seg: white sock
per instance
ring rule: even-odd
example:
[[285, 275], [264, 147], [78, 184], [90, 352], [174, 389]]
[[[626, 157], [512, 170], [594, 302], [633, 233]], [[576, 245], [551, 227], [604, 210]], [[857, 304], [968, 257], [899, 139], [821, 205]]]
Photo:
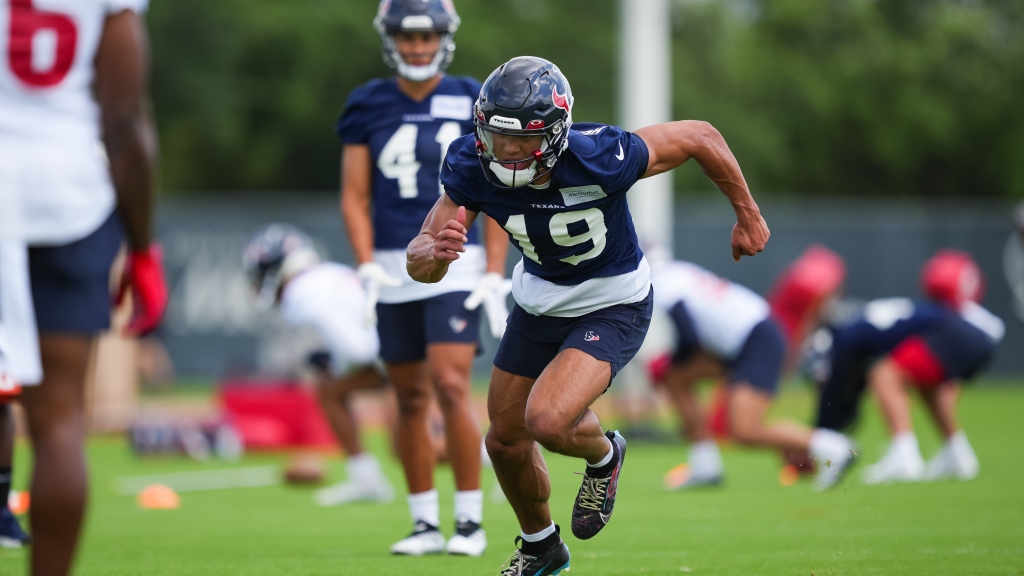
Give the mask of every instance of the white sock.
[[895, 435], [890, 443], [889, 454], [898, 454], [901, 458], [914, 457], [921, 458], [918, 442], [916, 435], [912, 432], [906, 432]]
[[839, 458], [845, 450], [849, 449], [849, 441], [843, 434], [829, 429], [819, 428], [813, 431], [810, 439], [809, 452], [811, 457], [820, 460], [829, 460]]
[[724, 467], [718, 446], [714, 440], [705, 440], [694, 443], [690, 446], [688, 459], [691, 476], [697, 478], [711, 478], [721, 475]]
[[469, 491], [456, 491], [454, 497], [454, 517], [456, 521], [467, 520], [474, 522], [477, 524], [482, 524], [483, 490], [471, 490]]
[[611, 448], [608, 453], [600, 462], [593, 464], [588, 464], [589, 467], [594, 468], [599, 468], [608, 464], [611, 460], [614, 454], [614, 445], [613, 442]]
[[547, 528], [537, 533], [533, 534], [528, 534], [521, 532], [521, 537], [524, 541], [533, 543], [534, 542], [538, 542], [549, 536], [555, 532], [555, 525], [553, 521], [552, 524]]
[[421, 521], [436, 527], [440, 525], [438, 495], [436, 488], [425, 492], [414, 494], [409, 494], [407, 498], [413, 522]]
[[368, 452], [364, 452], [359, 454], [351, 456], [346, 460], [346, 467], [349, 479], [352, 480], [365, 483], [374, 483], [380, 480], [383, 475], [379, 462], [373, 454]]

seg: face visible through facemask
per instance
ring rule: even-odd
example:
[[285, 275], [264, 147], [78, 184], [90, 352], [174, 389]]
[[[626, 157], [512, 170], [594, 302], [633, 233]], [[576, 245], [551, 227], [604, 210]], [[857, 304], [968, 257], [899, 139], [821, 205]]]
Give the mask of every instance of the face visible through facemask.
[[[535, 156], [536, 151], [544, 152], [545, 140], [544, 135], [530, 136], [515, 136], [492, 133], [491, 137], [493, 149], [493, 160], [490, 164], [490, 169], [499, 179], [503, 184], [513, 187], [526, 185], [535, 178], [539, 169]], [[550, 179], [550, 174], [544, 174], [533, 184], [542, 184]]]
[[429, 80], [438, 74], [439, 70], [438, 63], [442, 38], [441, 34], [431, 31], [418, 32], [402, 31], [392, 35], [391, 40], [401, 59], [398, 65], [400, 75], [410, 80], [419, 82]]

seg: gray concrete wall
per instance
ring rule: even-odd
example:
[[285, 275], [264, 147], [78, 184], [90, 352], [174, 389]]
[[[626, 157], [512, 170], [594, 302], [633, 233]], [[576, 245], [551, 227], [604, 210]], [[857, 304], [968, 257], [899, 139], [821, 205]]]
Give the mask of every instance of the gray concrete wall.
[[[766, 197], [760, 201], [773, 236], [765, 253], [737, 264], [731, 262], [729, 244], [732, 213], [723, 198], [703, 196], [677, 200], [675, 254], [764, 293], [780, 270], [811, 243], [819, 242], [842, 254], [848, 265], [847, 296], [858, 298], [917, 295], [919, 269], [924, 260], [940, 246], [954, 247], [973, 253], [987, 276], [988, 288], [984, 304], [1007, 322], [1007, 336], [994, 362], [994, 373], [1024, 375], [1024, 323], [1014, 315], [1012, 298], [1002, 268], [1003, 251], [1011, 231], [1009, 203], [947, 202], [849, 198]], [[240, 266], [241, 251], [250, 236], [264, 224], [274, 221], [292, 222], [308, 231], [331, 259], [351, 264], [352, 258], [339, 217], [337, 195], [328, 193], [220, 193], [203, 195], [174, 195], [161, 201], [157, 231], [164, 244], [173, 297], [161, 335], [182, 377], [215, 378], [231, 373], [278, 372], [297, 361], [307, 338], [285, 329], [253, 305]], [[496, 343], [485, 334], [486, 353], [477, 361], [477, 373], [486, 374]], [[510, 249], [510, 270], [519, 253]]]

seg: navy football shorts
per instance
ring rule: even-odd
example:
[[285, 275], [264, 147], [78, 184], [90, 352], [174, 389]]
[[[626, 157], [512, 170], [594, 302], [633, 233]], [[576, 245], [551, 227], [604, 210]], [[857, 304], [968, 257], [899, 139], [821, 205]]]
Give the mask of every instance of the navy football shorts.
[[729, 363], [728, 381], [731, 385], [746, 383], [770, 395], [774, 395], [777, 390], [781, 370], [786, 348], [786, 342], [782, 330], [774, 319], [768, 318], [755, 325], [736, 358]]
[[478, 340], [481, 309], [467, 310], [463, 304], [470, 293], [466, 291], [457, 291], [417, 301], [389, 304], [377, 303], [378, 329], [381, 347], [381, 357], [385, 363], [401, 363], [425, 360], [427, 345], [441, 343], [460, 343], [479, 344]]
[[111, 267], [122, 245], [123, 233], [121, 220], [115, 211], [96, 231], [86, 237], [66, 245], [29, 248], [29, 271], [37, 325], [40, 332], [95, 334], [109, 329], [112, 304], [110, 281]]
[[953, 317], [923, 334], [910, 336], [899, 343], [890, 354], [890, 358], [906, 372], [918, 387], [925, 388], [937, 386], [948, 380], [970, 380], [984, 365], [990, 357], [996, 344], [983, 332], [960, 317]]
[[577, 349], [611, 365], [611, 379], [635, 355], [643, 342], [651, 321], [653, 306], [653, 287], [645, 299], [637, 303], [616, 305], [577, 317], [533, 316], [516, 304], [509, 316], [507, 326], [494, 360], [495, 367], [510, 373], [536, 379], [558, 353], [567, 348]]

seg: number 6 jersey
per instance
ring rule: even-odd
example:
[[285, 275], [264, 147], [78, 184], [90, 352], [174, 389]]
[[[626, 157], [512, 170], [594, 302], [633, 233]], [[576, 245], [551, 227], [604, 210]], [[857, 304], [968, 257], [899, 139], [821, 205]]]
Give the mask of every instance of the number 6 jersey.
[[81, 238], [92, 232], [108, 218], [115, 206], [115, 197], [101, 140], [98, 106], [92, 94], [96, 53], [108, 15], [125, 10], [140, 12], [146, 8], [147, 0], [0, 0], [0, 155], [5, 161], [0, 164], [0, 185], [16, 190], [21, 198], [25, 239], [31, 244], [64, 244]]
[[473, 130], [472, 105], [479, 92], [480, 84], [472, 78], [445, 76], [431, 95], [420, 102], [414, 101], [400, 91], [394, 78], [374, 80], [354, 90], [337, 125], [336, 133], [344, 144], [368, 145], [373, 166], [371, 185], [373, 202], [374, 258], [391, 275], [402, 280], [402, 286], [383, 288], [379, 300], [384, 303], [399, 303], [419, 300], [454, 291], [472, 291], [486, 267], [486, 258], [475, 229], [470, 229], [467, 250], [451, 268], [449, 276], [437, 284], [424, 284], [413, 281], [405, 270], [405, 252], [408, 244], [419, 232], [427, 215], [442, 192], [438, 176], [444, 154], [451, 142]]
[[650, 288], [650, 269], [642, 254], [627, 205], [626, 192], [647, 170], [649, 155], [647, 147], [641, 138], [614, 126], [578, 123], [573, 125], [568, 140], [568, 146], [553, 167], [553, 177], [547, 184], [500, 190], [489, 183], [478, 160], [474, 135], [467, 135], [451, 143], [441, 173], [441, 180], [450, 199], [469, 210], [486, 213], [504, 227], [513, 243], [524, 256], [513, 273], [513, 294], [518, 304], [531, 314], [567, 317], [574, 317], [614, 305], [638, 302], [647, 296]]

